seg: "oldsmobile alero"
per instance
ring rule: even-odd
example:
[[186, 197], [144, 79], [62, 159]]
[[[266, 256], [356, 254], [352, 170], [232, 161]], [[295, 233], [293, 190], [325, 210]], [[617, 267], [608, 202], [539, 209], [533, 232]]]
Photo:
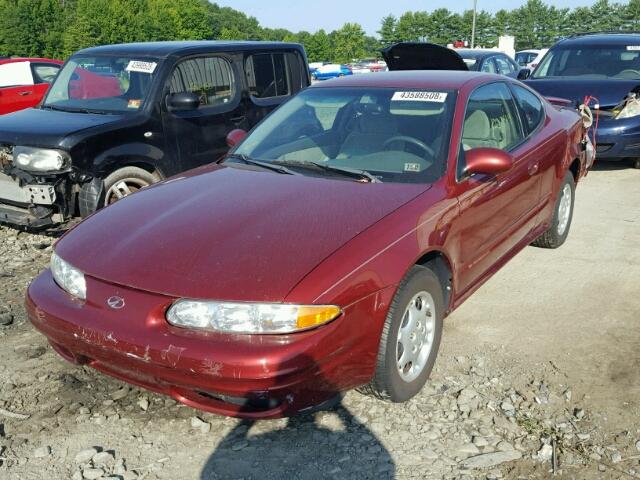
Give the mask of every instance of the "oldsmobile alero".
[[512, 257], [530, 243], [555, 249], [566, 240], [572, 218], [575, 185], [586, 172], [581, 118], [574, 110], [554, 105], [516, 80], [480, 72], [412, 71], [348, 77], [310, 87], [279, 108], [249, 134], [235, 129], [227, 138], [235, 146], [222, 161], [180, 175], [126, 197], [80, 223], [55, 244], [51, 266], [30, 284], [26, 301], [30, 319], [63, 357], [206, 411], [249, 418], [272, 418], [329, 405], [341, 392], [358, 387], [395, 402], [404, 402], [419, 392], [429, 376], [438, 351], [444, 318]]

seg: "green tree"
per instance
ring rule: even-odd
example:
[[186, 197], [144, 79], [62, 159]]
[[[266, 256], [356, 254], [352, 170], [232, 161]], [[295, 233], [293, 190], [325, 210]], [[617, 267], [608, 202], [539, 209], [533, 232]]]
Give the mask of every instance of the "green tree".
[[327, 33], [322, 28], [320, 30], [311, 35], [307, 42], [303, 44], [310, 62], [331, 61], [333, 55], [331, 39]]
[[346, 23], [339, 30], [332, 32], [334, 52], [334, 60], [341, 63], [348, 63], [356, 59], [362, 58], [365, 54], [365, 32], [359, 24], [355, 23]]
[[382, 46], [389, 46], [399, 41], [396, 30], [398, 22], [395, 16], [391, 15], [387, 15], [382, 19], [380, 31], [376, 32], [380, 35], [380, 42]]

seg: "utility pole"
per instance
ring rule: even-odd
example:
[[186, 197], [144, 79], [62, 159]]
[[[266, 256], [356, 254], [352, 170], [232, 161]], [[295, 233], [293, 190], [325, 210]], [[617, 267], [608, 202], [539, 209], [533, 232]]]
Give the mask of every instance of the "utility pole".
[[473, 49], [475, 45], [475, 39], [476, 21], [477, 1], [478, 0], [474, 0], [473, 3], [473, 14], [472, 27], [471, 44], [471, 48]]

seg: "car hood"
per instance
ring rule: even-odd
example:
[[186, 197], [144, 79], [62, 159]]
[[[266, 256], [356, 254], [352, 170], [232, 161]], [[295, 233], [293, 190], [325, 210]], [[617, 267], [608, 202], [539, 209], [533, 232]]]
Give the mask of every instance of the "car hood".
[[467, 71], [469, 70], [467, 66], [460, 55], [451, 49], [434, 44], [428, 43], [401, 42], [386, 48], [381, 51], [384, 58], [390, 71], [397, 70], [456, 70]]
[[538, 79], [532, 78], [525, 81], [528, 86], [536, 90], [544, 96], [563, 98], [571, 100], [578, 103], [582, 103], [587, 96], [592, 96], [597, 98], [601, 108], [611, 108], [618, 104], [631, 90], [640, 85], [640, 81], [632, 80], [618, 80], [604, 79], [600, 80], [586, 79], [575, 79], [574, 78], [542, 78]]
[[123, 115], [111, 115], [91, 114], [45, 110], [37, 108], [30, 108], [6, 115], [0, 116], [0, 143], [19, 145], [50, 147], [60, 146], [63, 139], [67, 136], [89, 128], [100, 126], [122, 120]]
[[217, 165], [202, 168], [145, 189], [116, 203], [92, 216], [67, 233], [56, 245], [56, 252], [64, 259], [87, 274], [110, 282], [169, 296], [244, 301], [282, 301], [295, 285], [324, 259], [341, 246], [379, 220], [428, 189], [430, 185], [369, 183], [323, 178], [279, 174], [267, 171]]

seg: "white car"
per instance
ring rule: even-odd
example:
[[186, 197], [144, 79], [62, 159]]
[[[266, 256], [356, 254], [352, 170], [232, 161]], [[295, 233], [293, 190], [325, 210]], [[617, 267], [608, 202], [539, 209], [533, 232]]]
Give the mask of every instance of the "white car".
[[546, 49], [530, 49], [524, 50], [517, 52], [515, 56], [515, 60], [518, 64], [531, 70], [533, 70], [540, 62], [549, 49], [545, 48]]

